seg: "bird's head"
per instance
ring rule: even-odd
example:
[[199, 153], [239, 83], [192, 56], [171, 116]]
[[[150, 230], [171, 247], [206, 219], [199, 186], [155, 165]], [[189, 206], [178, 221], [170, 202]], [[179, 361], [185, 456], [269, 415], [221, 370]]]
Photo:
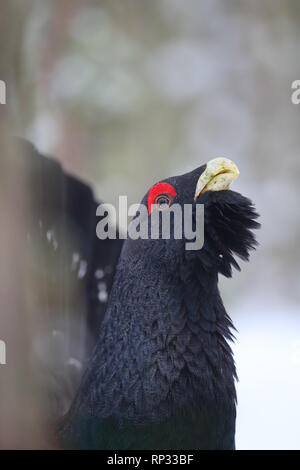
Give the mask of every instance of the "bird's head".
[[214, 159], [194, 170], [182, 175], [168, 178], [153, 185], [145, 195], [141, 203], [144, 210], [139, 209], [129, 228], [129, 236], [137, 229], [139, 239], [129, 238], [124, 246], [123, 257], [132, 257], [144, 255], [159, 268], [168, 268], [173, 270], [184, 261], [197, 259], [205, 270], [219, 272], [229, 277], [233, 266], [240, 269], [233, 255], [237, 255], [244, 260], [248, 260], [249, 252], [257, 244], [251, 230], [260, 227], [256, 221], [257, 215], [250, 200], [237, 193], [230, 190], [230, 185], [239, 176], [239, 171], [236, 165], [229, 159], [223, 157]]

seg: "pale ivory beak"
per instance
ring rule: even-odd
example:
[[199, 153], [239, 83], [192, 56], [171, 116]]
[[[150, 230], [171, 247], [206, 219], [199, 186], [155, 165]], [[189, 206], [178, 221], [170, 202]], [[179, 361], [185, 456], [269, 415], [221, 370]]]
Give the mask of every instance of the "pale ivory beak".
[[239, 171], [236, 165], [230, 160], [224, 157], [220, 157], [212, 160], [207, 163], [206, 168], [199, 178], [197, 183], [194, 200], [198, 199], [204, 192], [208, 191], [217, 191], [230, 189], [229, 188], [231, 184], [239, 175]]

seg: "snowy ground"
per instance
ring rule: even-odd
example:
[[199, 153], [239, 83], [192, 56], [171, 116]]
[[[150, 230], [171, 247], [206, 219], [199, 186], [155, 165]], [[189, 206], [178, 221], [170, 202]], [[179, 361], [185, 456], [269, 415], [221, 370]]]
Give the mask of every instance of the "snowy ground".
[[278, 302], [274, 300], [272, 306], [269, 300], [260, 312], [257, 307], [262, 302], [243, 301], [243, 305], [237, 305], [231, 315], [238, 330], [237, 339], [234, 349], [239, 378], [239, 382], [237, 386], [238, 398], [238, 407], [236, 441], [237, 449], [300, 449], [300, 311], [299, 307], [283, 302]]

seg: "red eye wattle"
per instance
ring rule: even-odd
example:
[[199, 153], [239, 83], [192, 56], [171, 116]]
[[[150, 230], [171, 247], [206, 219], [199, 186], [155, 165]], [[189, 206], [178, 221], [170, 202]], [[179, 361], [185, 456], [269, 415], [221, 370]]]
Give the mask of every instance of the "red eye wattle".
[[174, 188], [170, 184], [166, 183], [159, 183], [152, 187], [149, 192], [148, 197], [148, 214], [150, 215], [152, 213], [153, 207], [152, 209], [153, 204], [157, 204], [162, 210], [170, 205], [177, 194]]

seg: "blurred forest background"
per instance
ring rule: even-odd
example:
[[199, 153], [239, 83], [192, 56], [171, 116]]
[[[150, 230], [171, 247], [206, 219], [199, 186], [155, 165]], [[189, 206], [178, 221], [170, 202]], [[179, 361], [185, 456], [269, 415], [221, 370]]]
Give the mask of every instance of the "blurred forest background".
[[[29, 138], [41, 151], [55, 156], [67, 170], [90, 183], [99, 199], [116, 204], [119, 195], [128, 195], [130, 203], [139, 202], [146, 190], [158, 179], [188, 171], [217, 156], [228, 156], [239, 166], [240, 176], [233, 188], [253, 199], [261, 216], [260, 247], [248, 265], [242, 264], [242, 273], [235, 274], [233, 280], [221, 280], [221, 287], [226, 306], [238, 330], [235, 354], [240, 381], [238, 391], [237, 449], [266, 448], [300, 448], [299, 424], [300, 420], [300, 249], [299, 199], [300, 195], [300, 107], [291, 103], [291, 82], [300, 78], [300, 3], [296, 0], [233, 1], [129, 0], [3, 0], [0, 7], [0, 79], [7, 83], [7, 106], [1, 106], [2, 144], [7, 132]], [[9, 276], [1, 266], [0, 271], [2, 318], [10, 308], [4, 299], [13, 296], [18, 307], [15, 291], [19, 281], [14, 270]], [[23, 441], [8, 434], [7, 423], [0, 396], [0, 447]], [[3, 228], [1, 237], [11, 238], [16, 222]], [[1, 184], [8, 187], [13, 205], [14, 188], [9, 188], [9, 179], [0, 176]], [[5, 251], [7, 264], [17, 254]], [[1, 391], [4, 367], [0, 365]], [[2, 211], [10, 208], [1, 201]], [[42, 445], [42, 435], [36, 430]]]

